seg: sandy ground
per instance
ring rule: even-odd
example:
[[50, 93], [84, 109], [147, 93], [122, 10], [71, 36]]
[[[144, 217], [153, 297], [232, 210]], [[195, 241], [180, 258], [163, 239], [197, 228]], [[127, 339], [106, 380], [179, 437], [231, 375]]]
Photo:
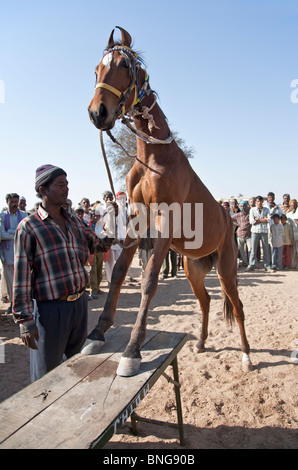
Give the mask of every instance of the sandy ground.
[[[236, 323], [233, 329], [225, 323], [222, 313], [221, 291], [218, 279], [214, 270], [206, 277], [206, 287], [211, 296], [209, 331], [205, 354], [198, 354], [195, 347], [201, 324], [201, 317], [198, 303], [182, 271], [178, 271], [178, 277], [160, 281], [158, 290], [152, 302], [148, 317], [148, 328], [153, 329], [189, 333], [189, 340], [178, 355], [178, 360], [186, 449], [270, 448], [291, 449], [298, 447], [298, 396], [297, 392], [298, 358], [297, 271], [267, 273], [261, 268], [247, 274], [243, 269], [239, 269], [239, 290], [246, 317], [246, 330], [251, 349], [251, 357], [254, 367], [251, 373], [243, 373], [241, 367], [240, 334]], [[3, 315], [8, 305], [0, 303], [0, 335], [2, 351], [4, 342], [5, 362], [0, 364], [0, 402], [29, 384], [29, 351], [20, 341], [18, 328], [13, 322], [11, 315]], [[138, 436], [132, 434], [129, 420], [118, 434], [114, 435], [106, 449], [181, 449], [177, 430], [166, 426], [138, 423]], [[136, 410], [139, 415], [168, 422], [176, 422], [176, 405], [173, 386], [162, 376]], [[135, 284], [123, 286], [114, 325], [133, 325], [137, 314], [140, 297], [140, 286]], [[89, 302], [89, 330], [93, 328], [103, 307], [108, 290], [105, 280], [102, 285], [104, 293], [99, 299]], [[134, 277], [140, 280], [140, 271], [136, 258], [131, 269]], [[166, 372], [172, 374], [171, 367]]]

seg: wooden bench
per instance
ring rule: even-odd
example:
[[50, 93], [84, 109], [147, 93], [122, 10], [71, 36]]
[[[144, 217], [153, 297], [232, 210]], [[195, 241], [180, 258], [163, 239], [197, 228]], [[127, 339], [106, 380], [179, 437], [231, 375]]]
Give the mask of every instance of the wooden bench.
[[[166, 375], [174, 384], [177, 408], [177, 424], [166, 423], [179, 428], [180, 445], [184, 445], [183, 428], [177, 361], [177, 355], [187, 340], [187, 334], [148, 330], [146, 340], [142, 348], [142, 361], [139, 373], [133, 377], [118, 377], [116, 372], [120, 358], [129, 339], [131, 328], [119, 327], [110, 329], [106, 338], [106, 342], [100, 354], [92, 356], [78, 354], [62, 364], [40, 379], [22, 390], [0, 404], [0, 448], [19, 449], [51, 449], [56, 448], [67, 449], [102, 448], [131, 416], [132, 428], [136, 433], [136, 420], [143, 420], [160, 424], [162, 422], [138, 417], [134, 411], [161, 375]], [[171, 364], [173, 368], [173, 379], [167, 376], [164, 371]]]

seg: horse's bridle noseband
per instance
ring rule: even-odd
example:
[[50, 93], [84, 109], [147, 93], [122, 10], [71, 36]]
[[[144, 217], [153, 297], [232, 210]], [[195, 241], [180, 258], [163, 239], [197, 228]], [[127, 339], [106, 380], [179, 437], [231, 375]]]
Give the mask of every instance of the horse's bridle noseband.
[[129, 65], [129, 71], [131, 78], [131, 82], [129, 86], [125, 91], [121, 91], [110, 85], [106, 83], [102, 82], [96, 84], [95, 89], [100, 88], [106, 89], [116, 95], [120, 100], [118, 105], [118, 109], [117, 118], [120, 115], [124, 116], [127, 112], [125, 108], [126, 103], [130, 95], [132, 90], [134, 89], [134, 98], [132, 108], [141, 101], [147, 91], [148, 94], [148, 80], [149, 78], [145, 70], [145, 80], [143, 85], [141, 89], [139, 89], [138, 77], [138, 73], [140, 65], [140, 62], [137, 58], [137, 54], [133, 50], [126, 46], [115, 46], [105, 51], [103, 58], [108, 54], [118, 50], [122, 56], [126, 59]]

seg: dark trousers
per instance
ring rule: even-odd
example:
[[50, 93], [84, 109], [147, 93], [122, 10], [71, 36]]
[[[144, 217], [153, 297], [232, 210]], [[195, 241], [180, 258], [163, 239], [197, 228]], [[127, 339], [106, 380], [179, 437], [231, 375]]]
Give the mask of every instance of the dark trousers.
[[176, 276], [177, 272], [177, 254], [174, 250], [170, 249], [169, 249], [162, 266], [162, 272], [164, 276], [168, 276], [170, 270], [169, 257], [171, 261], [171, 274], [172, 276]]
[[38, 350], [30, 349], [30, 367], [31, 381], [33, 382], [38, 379], [57, 366], [61, 364], [64, 355], [68, 358], [80, 352], [87, 336], [87, 325], [88, 315], [87, 296], [85, 292], [82, 297], [73, 302], [53, 300], [49, 301], [37, 302], [37, 310], [35, 314], [35, 319], [39, 334], [39, 341], [37, 342]]

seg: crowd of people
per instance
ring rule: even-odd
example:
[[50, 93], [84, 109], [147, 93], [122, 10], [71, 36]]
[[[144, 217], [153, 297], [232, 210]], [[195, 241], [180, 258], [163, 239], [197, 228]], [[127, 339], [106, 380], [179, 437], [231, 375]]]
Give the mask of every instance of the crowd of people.
[[[291, 199], [289, 194], [284, 194], [282, 204], [278, 205], [275, 201], [275, 194], [270, 191], [265, 199], [261, 195], [245, 200], [238, 201], [234, 198], [229, 201], [218, 201], [230, 215], [235, 226], [235, 238], [238, 248], [238, 259], [239, 265], [245, 266], [247, 271], [252, 271], [260, 260], [262, 255], [264, 268], [268, 271], [272, 271], [298, 268], [298, 220], [297, 199]], [[261, 249], [260, 241], [262, 244], [262, 252]]]
[[[106, 280], [110, 283], [114, 266], [123, 248], [128, 217], [128, 204], [126, 192], [118, 191], [115, 201], [111, 191], [103, 192], [103, 202], [97, 201], [92, 205], [87, 197], [82, 198], [78, 205], [74, 206], [68, 198], [68, 184], [66, 172], [61, 168], [51, 165], [43, 165], [36, 170], [35, 181], [35, 190], [41, 200], [29, 213], [26, 208], [26, 198], [15, 193], [6, 194], [6, 206], [0, 214], [0, 253], [2, 265], [1, 288], [1, 300], [9, 304], [6, 314], [13, 313], [14, 321], [19, 324], [22, 341], [30, 348], [30, 363], [32, 382], [61, 363], [64, 356], [69, 357], [79, 352], [87, 336], [87, 300], [93, 300], [103, 293], [100, 287], [105, 267]], [[298, 219], [297, 200], [285, 194], [281, 205], [276, 204], [274, 193], [269, 192], [266, 198], [259, 196], [239, 201], [235, 199], [218, 201], [229, 214], [235, 227], [235, 242], [238, 247], [238, 264], [250, 271], [256, 268], [258, 262], [262, 261], [265, 269], [269, 271], [298, 268]], [[161, 270], [161, 278], [175, 277], [184, 260], [170, 249]], [[148, 232], [139, 245], [139, 261], [144, 271], [152, 253], [154, 241]], [[129, 269], [126, 280], [134, 283]], [[112, 222], [116, 224], [116, 231], [110, 231]]]

